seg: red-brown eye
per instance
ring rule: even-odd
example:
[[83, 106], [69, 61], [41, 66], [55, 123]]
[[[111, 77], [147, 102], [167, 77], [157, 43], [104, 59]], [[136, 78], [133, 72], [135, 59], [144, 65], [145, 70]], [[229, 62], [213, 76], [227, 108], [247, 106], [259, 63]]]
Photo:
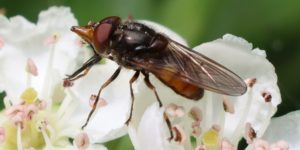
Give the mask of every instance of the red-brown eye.
[[94, 32], [95, 41], [95, 45], [100, 51], [107, 46], [107, 45], [109, 38], [110, 35], [112, 31], [112, 25], [107, 23], [102, 23], [104, 24], [101, 24], [97, 27], [96, 28]]

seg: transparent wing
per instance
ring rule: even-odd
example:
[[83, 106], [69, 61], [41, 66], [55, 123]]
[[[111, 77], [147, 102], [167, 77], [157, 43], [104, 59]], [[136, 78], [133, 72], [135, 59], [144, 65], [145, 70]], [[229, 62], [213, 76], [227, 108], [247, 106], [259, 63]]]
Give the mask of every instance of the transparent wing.
[[[218, 93], [222, 94], [236, 96], [241, 95], [246, 92], [247, 87], [245, 83], [241, 78], [231, 71], [213, 60], [180, 44], [174, 41], [170, 40], [166, 48], [154, 54], [144, 56], [143, 59], [133, 59], [132, 63], [152, 73], [157, 76], [172, 75], [168, 78], [175, 78], [204, 89], [212, 91]], [[168, 80], [172, 83], [172, 79]]]

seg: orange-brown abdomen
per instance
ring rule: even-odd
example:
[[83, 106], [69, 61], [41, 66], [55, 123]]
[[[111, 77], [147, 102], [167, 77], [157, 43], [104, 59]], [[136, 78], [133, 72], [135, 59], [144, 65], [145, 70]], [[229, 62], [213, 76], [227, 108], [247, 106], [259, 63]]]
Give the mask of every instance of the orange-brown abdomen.
[[152, 72], [152, 73], [166, 85], [173, 89], [175, 92], [187, 98], [195, 100], [198, 100], [203, 97], [204, 91], [203, 89], [189, 83], [185, 81], [178, 77], [179, 75], [180, 74], [170, 72], [165, 70], [158, 70], [160, 71]]

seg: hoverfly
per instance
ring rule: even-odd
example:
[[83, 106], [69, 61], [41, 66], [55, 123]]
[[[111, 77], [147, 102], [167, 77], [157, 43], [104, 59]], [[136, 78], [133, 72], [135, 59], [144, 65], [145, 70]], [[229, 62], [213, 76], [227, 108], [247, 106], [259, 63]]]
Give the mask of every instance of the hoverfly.
[[[204, 89], [222, 94], [234, 96], [242, 95], [246, 91], [247, 87], [243, 80], [233, 72], [211, 59], [181, 44], [162, 34], [157, 32], [146, 25], [131, 20], [123, 21], [117, 16], [112, 16], [95, 23], [90, 22], [85, 27], [73, 26], [70, 30], [76, 33], [93, 48], [94, 55], [77, 70], [66, 78], [64, 82], [65, 86], [71, 86], [73, 81], [87, 74], [90, 68], [95, 64], [99, 62], [103, 57], [114, 61], [120, 66], [113, 74], [101, 87], [98, 93], [92, 109], [83, 128], [87, 125], [92, 114], [95, 110], [98, 102], [101, 91], [113, 81], [119, 74], [122, 68], [133, 69], [135, 73], [129, 82], [132, 101], [130, 115], [126, 123], [127, 124], [131, 121], [134, 98], [132, 83], [137, 80], [140, 74], [143, 74], [146, 85], [153, 91], [161, 107], [162, 103], [155, 88], [149, 79], [149, 74], [152, 74], [178, 94], [189, 99], [198, 100], [203, 96]], [[166, 121], [168, 125], [172, 139], [173, 136], [169, 119], [165, 114]]]

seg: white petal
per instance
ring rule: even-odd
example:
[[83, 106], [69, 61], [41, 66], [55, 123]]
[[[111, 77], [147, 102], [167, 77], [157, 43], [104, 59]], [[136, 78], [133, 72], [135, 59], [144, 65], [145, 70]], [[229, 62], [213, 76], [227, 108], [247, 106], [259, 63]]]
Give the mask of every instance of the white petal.
[[[126, 70], [122, 70], [119, 76], [107, 87], [102, 91], [101, 96], [107, 103], [107, 105], [103, 107], [98, 108], [85, 130], [91, 138], [91, 142], [102, 142], [116, 138], [121, 136], [125, 134], [125, 121], [127, 120], [129, 108], [131, 100], [130, 97], [129, 84], [129, 80], [132, 74]], [[89, 99], [92, 94], [97, 94], [100, 87], [113, 73], [117, 68], [117, 66], [114, 62], [107, 60], [106, 64], [96, 65], [92, 68], [88, 75], [81, 79], [80, 81], [76, 82], [73, 88], [74, 92], [81, 101], [82, 105], [84, 111], [80, 113], [87, 115], [86, 118], [91, 108], [89, 105]]]
[[265, 133], [263, 137], [263, 139], [267, 140], [270, 143], [274, 143], [279, 141], [282, 140], [286, 141], [289, 145], [289, 148], [292, 150], [296, 150], [300, 149], [300, 112], [299, 110], [297, 111], [291, 112], [283, 116], [275, 118], [272, 119], [271, 123]]
[[146, 110], [140, 122], [139, 126], [137, 130], [133, 129], [135, 127], [130, 125], [129, 130], [129, 134], [132, 141], [136, 150], [154, 150], [152, 149], [159, 150], [184, 150], [183, 146], [169, 141], [168, 138], [170, 136], [169, 133], [167, 126], [163, 118], [164, 109], [159, 107], [158, 103], [154, 103]]
[[53, 30], [52, 32], [58, 29], [60, 31], [70, 31], [70, 27], [73, 26], [77, 25], [78, 23], [73, 14], [71, 13], [70, 8], [66, 7], [58, 7], [52, 6], [54, 7], [51, 7], [47, 10], [43, 11], [39, 14], [38, 21], [37, 25], [38, 25], [39, 30], [43, 31], [46, 30]]

